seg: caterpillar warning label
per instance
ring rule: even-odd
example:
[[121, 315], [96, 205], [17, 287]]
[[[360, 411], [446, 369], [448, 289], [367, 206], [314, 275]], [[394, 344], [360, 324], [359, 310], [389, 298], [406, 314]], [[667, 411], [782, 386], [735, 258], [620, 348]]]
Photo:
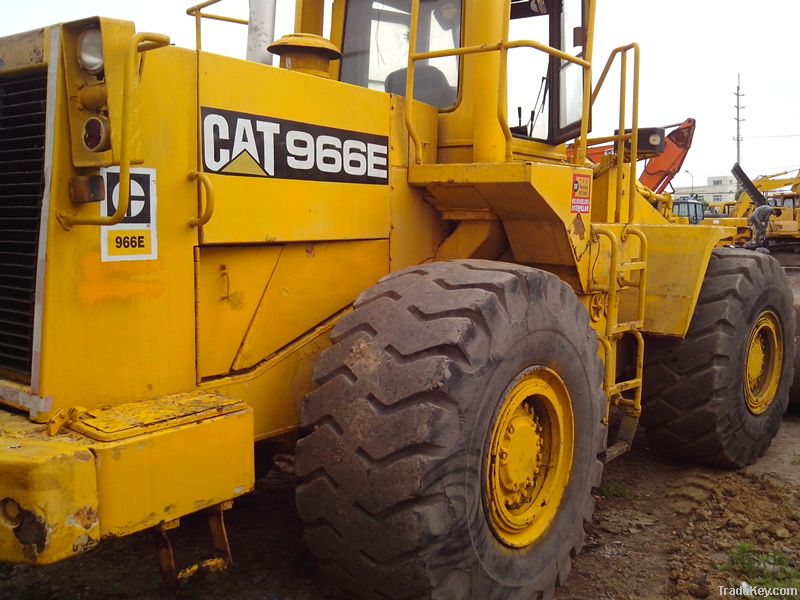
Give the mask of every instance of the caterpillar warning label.
[[591, 186], [591, 176], [582, 174], [573, 174], [571, 209], [571, 213], [590, 213]]

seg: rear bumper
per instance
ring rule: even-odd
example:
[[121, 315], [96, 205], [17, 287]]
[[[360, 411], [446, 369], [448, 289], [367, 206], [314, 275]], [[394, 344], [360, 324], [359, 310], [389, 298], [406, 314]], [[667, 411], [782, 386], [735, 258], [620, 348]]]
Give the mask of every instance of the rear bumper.
[[[0, 562], [52, 563], [91, 548], [103, 538], [130, 534], [234, 498], [253, 489], [253, 412], [247, 405], [225, 399], [217, 411], [212, 408], [218, 396], [202, 395], [202, 410], [197, 410], [199, 396], [182, 396], [179, 401], [162, 399], [136, 404], [136, 414], [147, 413], [146, 421], [131, 421], [132, 411], [120, 410], [129, 427], [108, 433], [108, 427], [94, 435], [82, 422], [73, 427], [84, 432], [69, 431], [48, 437], [46, 426], [33, 423], [21, 415], [0, 411]], [[88, 417], [87, 421], [120, 424], [113, 416], [123, 405]], [[118, 438], [102, 442], [96, 438]]]
[[54, 562], [93, 546], [100, 538], [95, 457], [88, 446], [73, 441], [41, 440], [24, 417], [0, 412], [0, 533], [0, 560], [11, 562]]

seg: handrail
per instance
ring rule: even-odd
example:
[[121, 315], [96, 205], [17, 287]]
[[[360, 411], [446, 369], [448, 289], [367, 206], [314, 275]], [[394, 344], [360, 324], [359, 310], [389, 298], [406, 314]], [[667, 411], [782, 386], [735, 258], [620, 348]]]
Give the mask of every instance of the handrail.
[[144, 32], [132, 35], [126, 55], [123, 76], [123, 93], [122, 97], [119, 164], [120, 171], [118, 204], [114, 214], [106, 217], [76, 216], [64, 211], [58, 211], [59, 220], [68, 228], [75, 225], [113, 226], [121, 222], [124, 218], [128, 210], [130, 197], [130, 142], [128, 138], [130, 130], [130, 103], [134, 90], [135, 59], [138, 53], [156, 49], [170, 44], [170, 38], [165, 35]]
[[[412, 50], [416, 48], [417, 36], [417, 26], [419, 14], [419, 0], [412, 0], [411, 17], [410, 15], [409, 51], [407, 65], [405, 123], [413, 143], [415, 164], [422, 164], [422, 142], [413, 124], [413, 95], [415, 63], [420, 60], [493, 52], [501, 52], [501, 79], [506, 78], [507, 50], [517, 48], [529, 48], [540, 51], [562, 60], [578, 65], [584, 69], [584, 108], [590, 107], [587, 100], [591, 85], [591, 62], [545, 44], [532, 40], [518, 40], [510, 41], [504, 40], [494, 44], [487, 44], [416, 53]], [[498, 100], [498, 120], [506, 138], [506, 161], [511, 159], [511, 134], [504, 108]], [[582, 117], [581, 130], [581, 139], [575, 161], [582, 161], [585, 157], [585, 139], [588, 132], [588, 109]], [[591, 11], [594, 11], [594, 2], [589, 2]]]
[[200, 17], [227, 22], [229, 22], [248, 25], [250, 21], [237, 18], [207, 13], [202, 13], [202, 9], [220, 2], [223, 0], [207, 0], [207, 1], [192, 7], [186, 10], [186, 14], [192, 16], [199, 15]]
[[[610, 243], [609, 271], [607, 288], [595, 288], [595, 291], [602, 291], [608, 295], [608, 299], [605, 328], [605, 335], [599, 337], [605, 356], [605, 367], [604, 388], [612, 403], [628, 407], [631, 411], [629, 415], [637, 417], [641, 414], [642, 373], [644, 357], [644, 337], [639, 329], [644, 325], [645, 303], [647, 288], [647, 272], [648, 242], [644, 233], [636, 227], [625, 226], [619, 239], [612, 228], [601, 225], [594, 225], [591, 230], [596, 237], [606, 237]], [[620, 336], [627, 334], [634, 335], [637, 344], [636, 359], [636, 376], [628, 381], [614, 383], [617, 362], [616, 343]], [[639, 288], [636, 321], [618, 324], [619, 310], [619, 294], [621, 285], [632, 285]], [[622, 255], [622, 246], [629, 235], [638, 238], [640, 245], [638, 258], [626, 264], [620, 264], [619, 260]], [[626, 283], [619, 279], [620, 270], [634, 268], [640, 271], [638, 284]], [[623, 397], [622, 392], [631, 389], [635, 390], [633, 400]]]
[[414, 101], [413, 96], [415, 72], [415, 64], [416, 60], [415, 53], [417, 41], [417, 27], [419, 16], [419, 0], [412, 0], [410, 20], [409, 41], [409, 47], [407, 63], [406, 82], [406, 101], [404, 118], [405, 124], [411, 138], [414, 148], [414, 158], [415, 164], [422, 164], [422, 143], [419, 135], [414, 126], [412, 117]]
[[205, 191], [206, 199], [206, 206], [204, 211], [196, 217], [190, 219], [188, 223], [190, 227], [199, 227], [204, 225], [209, 222], [213, 214], [215, 206], [213, 188], [210, 179], [206, 174], [194, 171], [189, 172], [189, 178], [191, 181], [198, 180]]
[[196, 37], [196, 50], [201, 50], [201, 22], [202, 18], [244, 25], [249, 25], [249, 21], [247, 20], [221, 15], [206, 13], [201, 12], [203, 9], [221, 2], [223, 0], [206, 0], [206, 1], [191, 7], [186, 10], [187, 15], [195, 17]]
[[[591, 111], [592, 69], [591, 64], [588, 68], [584, 68], [583, 73], [584, 78], [583, 82], [582, 97], [582, 116], [579, 137], [576, 141], [573, 165], [584, 165], [587, 159], [588, 149], [588, 139]], [[594, 28], [596, 12], [596, 4], [595, 0], [587, 0], [586, 5], [586, 21], [589, 25], [586, 32], [586, 38], [584, 48], [587, 56], [592, 57], [594, 49]]]
[[[640, 47], [636, 42], [624, 46], [617, 47], [611, 52], [599, 79], [591, 95], [590, 109], [593, 106], [617, 56], [620, 55], [620, 106], [618, 130], [618, 135], [598, 139], [615, 140], [617, 144], [616, 152], [618, 157], [623, 157], [624, 162], [625, 142], [630, 139], [630, 158], [631, 170], [629, 176], [628, 205], [627, 224], [635, 222], [635, 211], [637, 184], [636, 171], [636, 165], [638, 153], [638, 106], [640, 78]], [[634, 53], [633, 90], [632, 99], [632, 122], [630, 134], [625, 132], [627, 96], [627, 60], [628, 54], [632, 49]], [[622, 204], [623, 170], [618, 166], [616, 175], [615, 222], [621, 222]]]
[[[631, 235], [639, 239], [640, 247], [638, 260], [647, 263], [648, 259], [648, 241], [644, 233], [636, 227], [626, 228], [623, 232], [623, 243], [627, 235]], [[642, 270], [640, 274], [639, 285], [639, 294], [637, 310], [637, 320], [644, 321], [645, 311], [645, 298], [647, 290], [647, 270]]]
[[561, 59], [569, 61], [584, 67], [590, 66], [590, 62], [533, 40], [515, 40], [513, 41], [499, 42], [495, 44], [485, 44], [474, 46], [470, 46], [451, 49], [413, 53], [414, 60], [422, 60], [481, 53], [513, 48], [528, 47], [542, 51]]
[[[615, 141], [617, 145], [616, 152], [621, 165], [624, 161], [626, 141], [630, 143], [631, 168], [629, 178], [627, 224], [635, 223], [637, 181], [635, 175], [638, 152], [640, 69], [640, 46], [635, 42], [612, 50], [596, 86], [592, 89], [592, 70], [590, 61], [533, 40], [501, 41], [497, 43], [468, 46], [452, 49], [423, 52], [413, 52], [416, 47], [420, 0], [412, 0], [411, 19], [406, 89], [405, 123], [414, 147], [414, 164], [423, 164], [421, 137], [414, 126], [413, 113], [414, 70], [416, 62], [420, 60], [494, 52], [501, 52], [500, 77], [501, 88], [505, 88], [507, 81], [507, 50], [514, 48], [529, 48], [546, 53], [551, 56], [580, 66], [584, 70], [583, 89], [583, 111], [579, 136], [576, 141], [576, 150], [573, 156], [573, 163], [580, 166], [585, 162], [588, 144], [589, 114], [617, 56], [621, 56], [619, 134], [591, 140], [591, 143]], [[627, 98], [627, 86], [628, 54], [632, 50], [634, 54], [632, 105], [632, 124], [630, 133], [625, 131]], [[506, 108], [498, 99], [497, 117], [505, 138], [505, 158], [509, 162], [513, 157], [511, 145], [513, 139], [508, 123]], [[614, 218], [615, 222], [622, 222], [623, 169], [618, 167]], [[593, 23], [596, 9], [595, 2], [590, 0], [588, 4], [588, 22]], [[585, 47], [588, 53], [593, 45], [593, 32], [589, 30]]]
[[613, 338], [615, 334], [614, 329], [617, 324], [618, 312], [618, 304], [617, 300], [618, 286], [617, 280], [618, 276], [620, 248], [619, 240], [613, 230], [605, 226], [595, 225], [592, 229], [597, 236], [605, 236], [610, 242], [609, 270], [608, 279], [609, 282], [607, 290], [602, 290], [609, 294], [608, 306], [606, 318], [606, 326], [605, 337], [609, 338]]
[[598, 95], [613, 64], [615, 57], [619, 54], [639, 47], [635, 42], [627, 45], [618, 47], [612, 50], [591, 96], [591, 103], [594, 104]]

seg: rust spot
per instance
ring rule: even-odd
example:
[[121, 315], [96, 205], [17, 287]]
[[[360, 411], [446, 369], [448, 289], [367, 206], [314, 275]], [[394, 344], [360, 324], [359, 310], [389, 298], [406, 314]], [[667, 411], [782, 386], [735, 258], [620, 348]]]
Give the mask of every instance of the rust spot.
[[43, 552], [47, 544], [47, 528], [45, 522], [30, 511], [20, 508], [18, 521], [16, 525], [13, 529], [14, 534], [17, 540], [23, 547], [23, 553], [28, 560], [35, 561], [37, 556]]
[[244, 305], [244, 295], [240, 292], [232, 292], [227, 299], [231, 309], [236, 310], [241, 310]]
[[585, 235], [586, 229], [579, 212], [572, 223], [572, 228], [574, 232], [581, 240], [585, 240]]
[[92, 461], [93, 457], [92, 453], [88, 451], [79, 451], [75, 453], [75, 458], [80, 461], [85, 462]]
[[315, 256], [315, 246], [312, 244], [307, 244], [305, 247], [305, 252], [308, 258], [311, 258]]
[[74, 518], [84, 529], [89, 530], [98, 522], [98, 513], [90, 506], [85, 506], [74, 513]]

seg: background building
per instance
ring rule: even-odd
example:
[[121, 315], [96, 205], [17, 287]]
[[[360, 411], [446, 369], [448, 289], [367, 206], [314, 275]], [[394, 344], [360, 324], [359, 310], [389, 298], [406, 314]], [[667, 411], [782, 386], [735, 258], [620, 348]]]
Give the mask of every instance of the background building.
[[708, 177], [706, 185], [697, 185], [685, 187], [676, 187], [673, 196], [673, 200], [688, 200], [693, 193], [698, 200], [707, 204], [711, 202], [722, 201], [731, 201], [735, 200], [737, 185], [736, 179], [730, 175]]

